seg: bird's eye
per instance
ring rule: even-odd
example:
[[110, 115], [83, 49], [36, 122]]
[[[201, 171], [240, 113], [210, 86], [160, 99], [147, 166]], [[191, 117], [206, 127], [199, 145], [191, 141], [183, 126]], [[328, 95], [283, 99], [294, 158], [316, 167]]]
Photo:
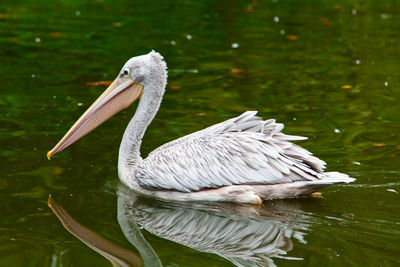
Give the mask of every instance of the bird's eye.
[[123, 77], [128, 78], [130, 73], [130, 72], [129, 68], [127, 68], [123, 70], [122, 75]]

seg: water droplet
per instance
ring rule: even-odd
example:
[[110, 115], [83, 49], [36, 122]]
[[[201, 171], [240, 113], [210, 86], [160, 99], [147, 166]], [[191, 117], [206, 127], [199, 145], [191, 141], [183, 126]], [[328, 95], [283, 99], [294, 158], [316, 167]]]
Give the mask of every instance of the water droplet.
[[56, 99], [56, 96], [54, 94], [53, 99]]
[[284, 35], [285, 34], [285, 30], [281, 29], [280, 32], [281, 35]]
[[239, 47], [239, 44], [238, 43], [234, 43], [230, 46], [235, 49]]
[[189, 40], [193, 39], [192, 38], [192, 35], [188, 34], [187, 36], [186, 34], [186, 38]]
[[83, 106], [83, 103], [79, 102], [78, 104], [77, 102], [77, 106]]
[[170, 41], [170, 44], [174, 46], [176, 45], [176, 41], [175, 40], [171, 40], [173, 41]]
[[35, 42], [40, 43], [41, 42], [41, 38], [37, 37], [36, 39], [35, 37]]
[[279, 17], [277, 16], [274, 17], [274, 22], [277, 22], [275, 23], [279, 22]]
[[381, 14], [381, 19], [389, 19], [390, 17], [390, 15], [388, 14], [383, 14], [385, 13]]
[[389, 86], [388, 85], [388, 81], [385, 81], [384, 84], [385, 87]]
[[31, 74], [31, 77], [34, 78], [37, 76], [35, 74]]
[[356, 165], [361, 165], [361, 163], [357, 161], [353, 161], [355, 162], [351, 162]]
[[362, 62], [358, 59], [356, 59], [355, 62], [356, 65], [358, 65]]
[[338, 129], [334, 129], [335, 134], [336, 133], [340, 133], [340, 130]]
[[78, 10], [74, 12], [76, 13], [75, 14], [76, 16], [80, 16], [81, 14], [82, 13]]
[[357, 10], [356, 9], [352, 9], [351, 12], [354, 17], [357, 13]]

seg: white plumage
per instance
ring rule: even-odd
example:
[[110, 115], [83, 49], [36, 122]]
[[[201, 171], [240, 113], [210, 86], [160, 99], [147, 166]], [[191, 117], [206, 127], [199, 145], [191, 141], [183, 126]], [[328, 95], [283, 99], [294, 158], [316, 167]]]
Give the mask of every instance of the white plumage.
[[264, 121], [256, 116], [256, 112], [246, 112], [240, 116], [212, 126], [166, 144], [153, 151], [135, 170], [135, 176], [142, 186], [153, 188], [169, 189], [187, 192], [230, 185], [251, 184], [271, 184], [288, 183], [296, 181], [313, 181], [330, 177], [331, 173], [322, 173], [326, 163], [313, 156], [308, 151], [288, 141], [292, 140], [304, 140], [304, 137], [286, 135], [281, 132], [283, 125], [271, 120]]

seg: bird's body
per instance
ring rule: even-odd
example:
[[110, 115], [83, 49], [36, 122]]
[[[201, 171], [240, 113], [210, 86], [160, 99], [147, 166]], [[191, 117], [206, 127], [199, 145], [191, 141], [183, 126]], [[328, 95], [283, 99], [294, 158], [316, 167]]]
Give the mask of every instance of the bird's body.
[[307, 139], [303, 137], [286, 135], [281, 132], [283, 125], [272, 120], [264, 121], [253, 112], [246, 112], [239, 116], [170, 142], [151, 152], [145, 160], [140, 155], [141, 141], [148, 126], [158, 111], [165, 89], [167, 77], [166, 65], [161, 55], [153, 51], [146, 55], [133, 58], [126, 63], [118, 77], [110, 87], [89, 109], [49, 154], [54, 154], [71, 144], [121, 109], [116, 107], [121, 101], [125, 107], [142, 94], [137, 111], [125, 131], [120, 148], [118, 168], [120, 179], [131, 188], [143, 194], [164, 199], [188, 201], [229, 201], [247, 203], [261, 203], [263, 199], [288, 198], [308, 195], [334, 183], [347, 183], [355, 180], [339, 172], [323, 172], [326, 163], [315, 157], [308, 151], [289, 141]]

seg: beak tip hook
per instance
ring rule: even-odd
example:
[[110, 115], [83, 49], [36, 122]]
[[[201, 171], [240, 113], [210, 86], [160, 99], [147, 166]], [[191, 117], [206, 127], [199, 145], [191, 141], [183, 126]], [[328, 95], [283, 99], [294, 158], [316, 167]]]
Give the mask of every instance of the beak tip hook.
[[47, 154], [47, 159], [50, 160], [50, 159], [52, 155], [51, 156], [51, 151], [48, 151]]

